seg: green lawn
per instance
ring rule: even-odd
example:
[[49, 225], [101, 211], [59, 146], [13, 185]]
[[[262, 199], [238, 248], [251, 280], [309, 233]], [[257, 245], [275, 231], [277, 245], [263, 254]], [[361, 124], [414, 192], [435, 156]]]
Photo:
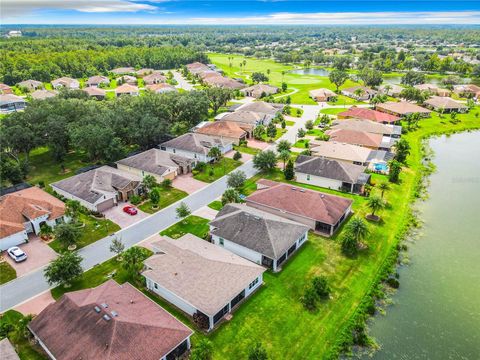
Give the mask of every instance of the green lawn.
[[[47, 360], [48, 358], [43, 354], [42, 349], [38, 346], [31, 344], [27, 339], [23, 338], [18, 339], [14, 336], [13, 332], [9, 332], [7, 336], [19, 355], [20, 359], [25, 360]], [[0, 328], [5, 329], [15, 326], [24, 317], [21, 313], [14, 310], [7, 310], [0, 318]]]
[[232, 148], [234, 148], [234, 150], [238, 150], [240, 153], [244, 153], [248, 154], [255, 155], [260, 152], [261, 152], [261, 150], [254, 148], [242, 145], [236, 145]]
[[[327, 88], [335, 91], [335, 85], [332, 84], [327, 77], [315, 75], [307, 75], [295, 74], [288, 72], [295, 68], [294, 66], [281, 64], [269, 59], [258, 59], [241, 55], [212, 53], [208, 55], [211, 61], [222, 69], [227, 76], [236, 77], [240, 77], [250, 82], [250, 74], [253, 72], [262, 72], [266, 73], [270, 69], [269, 80], [270, 84], [281, 87], [281, 82], [286, 82], [289, 88], [287, 94], [293, 89], [297, 89], [299, 91], [290, 95], [292, 104], [317, 104], [309, 96], [309, 91], [318, 88]], [[350, 87], [358, 84], [349, 79], [340, 89]], [[245, 68], [240, 69], [240, 63], [246, 59], [246, 64]], [[232, 67], [228, 66], [232, 62]], [[233, 60], [228, 59], [233, 57]], [[284, 70], [284, 75], [281, 74]]]
[[294, 147], [303, 149], [308, 148], [308, 145], [310, 141], [309, 139], [299, 139], [297, 142], [292, 145]]
[[181, 237], [187, 233], [193, 234], [201, 238], [205, 237], [209, 230], [209, 225], [208, 227], [209, 220], [204, 218], [193, 215], [191, 215], [180, 221], [168, 228], [159, 233], [161, 235], [165, 235], [171, 238], [176, 239]]
[[[51, 290], [52, 297], [56, 299], [60, 298], [64, 293], [83, 289], [95, 287], [112, 278], [121, 284], [127, 281], [131, 280], [129, 275], [122, 265], [122, 262], [117, 260], [117, 258], [113, 258], [92, 268], [85, 272], [67, 288], [63, 286], [58, 286], [52, 289]], [[144, 252], [144, 260], [154, 253], [146, 248], [142, 248]]]
[[324, 114], [333, 115], [337, 115], [339, 113], [347, 110], [347, 108], [328, 108], [320, 110], [320, 113]]
[[[0, 285], [8, 282], [16, 278], [16, 272], [14, 268], [6, 261], [2, 261], [1, 263], [0, 261]], [[4, 254], [4, 256], [9, 256], [6, 254]]]
[[295, 125], [295, 121], [286, 120], [285, 122], [287, 126], [291, 126]]
[[320, 136], [324, 136], [325, 135], [323, 131], [321, 129], [315, 128], [307, 131], [307, 135], [316, 136], [316, 137]]
[[[107, 219], [98, 219], [91, 216], [90, 215], [80, 214], [79, 218], [79, 222], [86, 224], [82, 229], [82, 234], [80, 239], [77, 245], [77, 249], [84, 247], [113, 233], [121, 229], [118, 225]], [[62, 245], [58, 240], [54, 240], [48, 244], [50, 247], [58, 253], [65, 250]]]
[[337, 95], [337, 100], [335, 101], [329, 101], [328, 104], [331, 105], [351, 105], [366, 104], [365, 102], [359, 101], [355, 99], [342, 95]]
[[147, 213], [151, 214], [156, 212], [180, 200], [188, 195], [187, 193], [181, 190], [172, 187], [167, 189], [159, 186], [160, 194], [160, 202], [158, 208], [152, 208], [150, 201], [148, 200], [138, 206], [139, 209]]
[[274, 138], [270, 138], [266, 133], [262, 135], [262, 140], [266, 142], [271, 142], [275, 141], [281, 137], [287, 130], [286, 129], [282, 129], [277, 127], [276, 130], [276, 134]]
[[213, 182], [217, 180], [230, 172], [242, 164], [242, 162], [228, 158], [223, 157], [217, 162], [213, 164], [207, 164], [202, 172], [195, 173], [196, 171], [195, 169], [193, 177], [197, 180], [209, 183]]
[[219, 201], [217, 200], [212, 202], [207, 206], [214, 210], [220, 211], [223, 207], [223, 205], [221, 201]]

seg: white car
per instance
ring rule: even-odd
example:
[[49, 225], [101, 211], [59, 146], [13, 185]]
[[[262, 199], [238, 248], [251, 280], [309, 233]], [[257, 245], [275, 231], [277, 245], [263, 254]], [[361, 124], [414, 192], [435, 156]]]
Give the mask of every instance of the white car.
[[12, 247], [7, 250], [8, 255], [16, 262], [18, 263], [19, 262], [25, 261], [27, 258], [27, 254], [22, 250], [18, 247], [14, 246], [16, 247]]

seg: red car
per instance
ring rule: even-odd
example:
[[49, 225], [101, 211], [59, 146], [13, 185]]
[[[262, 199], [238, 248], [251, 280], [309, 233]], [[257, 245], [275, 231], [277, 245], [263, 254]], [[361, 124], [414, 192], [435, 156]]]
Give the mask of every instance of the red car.
[[138, 213], [137, 209], [134, 206], [128, 205], [123, 208], [123, 211], [130, 215], [132, 215], [132, 216], [137, 214]]

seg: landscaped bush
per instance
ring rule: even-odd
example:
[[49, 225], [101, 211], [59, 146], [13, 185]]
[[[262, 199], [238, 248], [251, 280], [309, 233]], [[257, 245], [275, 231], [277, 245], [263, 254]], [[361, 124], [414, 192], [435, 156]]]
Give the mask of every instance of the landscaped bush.
[[400, 285], [399, 281], [395, 278], [394, 277], [390, 277], [386, 280], [386, 284], [392, 288], [397, 289], [398, 289]]
[[242, 154], [238, 151], [236, 151], [233, 157], [234, 160], [240, 160], [242, 158]]
[[142, 200], [140, 196], [136, 195], [132, 195], [130, 199], [130, 203], [132, 203], [134, 205], [138, 205], [141, 201]]

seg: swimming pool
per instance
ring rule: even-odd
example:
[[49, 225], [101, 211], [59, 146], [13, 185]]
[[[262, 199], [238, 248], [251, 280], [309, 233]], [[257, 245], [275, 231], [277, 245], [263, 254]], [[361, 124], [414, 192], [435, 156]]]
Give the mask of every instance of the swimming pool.
[[388, 172], [388, 168], [387, 164], [383, 163], [376, 163], [374, 164], [374, 168], [376, 171], [387, 172]]

